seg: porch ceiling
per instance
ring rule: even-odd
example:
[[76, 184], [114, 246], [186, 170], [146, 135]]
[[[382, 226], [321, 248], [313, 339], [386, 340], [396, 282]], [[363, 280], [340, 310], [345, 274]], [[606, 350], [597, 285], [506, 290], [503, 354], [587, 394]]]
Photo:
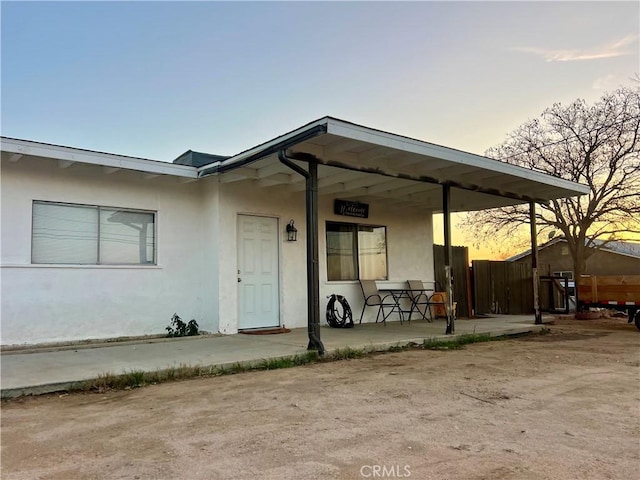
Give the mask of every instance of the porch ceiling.
[[284, 165], [277, 159], [277, 151], [283, 149], [293, 158], [305, 158], [311, 155], [319, 162], [319, 196], [327, 195], [369, 203], [395, 204], [422, 210], [442, 211], [442, 184], [451, 184], [451, 211], [470, 211], [527, 202], [532, 199], [540, 202], [562, 197], [583, 194], [589, 190], [585, 186], [480, 156], [364, 127], [327, 117], [220, 163], [210, 173], [219, 172], [222, 182], [251, 181], [262, 187], [284, 187], [294, 191], [303, 191], [305, 187], [304, 179]]

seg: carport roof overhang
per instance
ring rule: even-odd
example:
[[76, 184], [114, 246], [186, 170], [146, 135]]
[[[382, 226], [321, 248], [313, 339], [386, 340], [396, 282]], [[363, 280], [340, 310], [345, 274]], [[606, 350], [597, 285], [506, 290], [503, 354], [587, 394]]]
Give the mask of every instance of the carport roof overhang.
[[288, 157], [304, 162], [313, 161], [319, 164], [319, 194], [371, 203], [379, 202], [435, 211], [442, 210], [442, 184], [451, 186], [451, 211], [471, 211], [535, 201], [541, 203], [558, 198], [580, 195], [588, 192], [589, 187], [481, 156], [358, 125], [331, 117], [324, 117], [279, 137], [220, 162], [204, 166], [199, 169], [199, 176], [220, 175], [223, 183], [245, 180], [255, 181], [259, 186], [269, 187], [278, 185], [294, 190], [305, 190], [304, 179], [278, 161], [278, 152], [285, 151]]

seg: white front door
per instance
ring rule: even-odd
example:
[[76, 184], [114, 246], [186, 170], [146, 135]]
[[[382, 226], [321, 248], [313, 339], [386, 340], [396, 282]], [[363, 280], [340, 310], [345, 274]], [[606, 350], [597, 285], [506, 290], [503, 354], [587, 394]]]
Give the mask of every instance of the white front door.
[[275, 327], [280, 325], [279, 313], [278, 230], [278, 220], [274, 218], [244, 215], [238, 215], [238, 291], [239, 313], [238, 329], [245, 329]]

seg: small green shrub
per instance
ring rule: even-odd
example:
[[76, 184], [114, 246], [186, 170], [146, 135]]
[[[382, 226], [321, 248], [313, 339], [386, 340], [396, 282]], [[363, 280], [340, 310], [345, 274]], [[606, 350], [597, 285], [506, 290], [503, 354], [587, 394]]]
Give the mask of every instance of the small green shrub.
[[195, 319], [193, 319], [186, 323], [180, 318], [176, 312], [172, 317], [169, 325], [165, 328], [167, 332], [167, 337], [174, 337], [195, 336], [199, 335], [199, 326]]

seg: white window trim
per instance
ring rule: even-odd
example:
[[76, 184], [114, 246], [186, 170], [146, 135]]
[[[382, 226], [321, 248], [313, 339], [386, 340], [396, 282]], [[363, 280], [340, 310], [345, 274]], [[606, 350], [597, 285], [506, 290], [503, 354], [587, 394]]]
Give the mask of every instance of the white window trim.
[[[60, 268], [94, 268], [98, 267], [103, 268], [158, 268], [158, 240], [157, 236], [158, 230], [158, 214], [157, 210], [140, 209], [125, 207], [102, 205], [65, 202], [42, 200], [32, 200], [31, 219], [30, 260], [29, 265], [3, 265], [3, 267], [29, 267]], [[33, 261], [33, 245], [34, 231], [33, 218], [34, 206], [38, 204], [59, 205], [63, 206], [76, 207], [95, 208], [99, 213], [101, 209], [107, 210], [111, 209], [128, 212], [152, 214], [154, 219], [153, 244], [153, 258], [152, 262], [146, 263], [100, 263], [99, 246], [100, 239], [99, 220], [98, 223], [98, 256], [98, 263], [84, 264], [60, 263], [38, 263]]]

